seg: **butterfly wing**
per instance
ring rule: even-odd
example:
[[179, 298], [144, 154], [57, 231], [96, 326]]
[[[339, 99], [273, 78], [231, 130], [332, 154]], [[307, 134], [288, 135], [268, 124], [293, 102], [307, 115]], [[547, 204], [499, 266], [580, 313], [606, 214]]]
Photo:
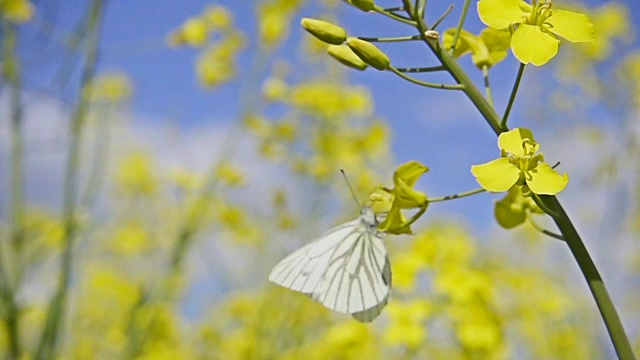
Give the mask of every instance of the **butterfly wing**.
[[337, 246], [346, 238], [356, 231], [360, 224], [360, 220], [355, 220], [333, 228], [316, 240], [292, 253], [275, 266], [272, 270], [269, 276], [270, 281], [287, 288], [307, 294], [313, 293], [320, 283], [335, 251]]
[[269, 276], [269, 280], [277, 284], [308, 295], [325, 306], [336, 311], [352, 314], [359, 321], [368, 322], [377, 317], [387, 302], [391, 287], [391, 275], [389, 263], [383, 241], [374, 227], [359, 219], [344, 224], [331, 230], [310, 244], [296, 251], [276, 265]]

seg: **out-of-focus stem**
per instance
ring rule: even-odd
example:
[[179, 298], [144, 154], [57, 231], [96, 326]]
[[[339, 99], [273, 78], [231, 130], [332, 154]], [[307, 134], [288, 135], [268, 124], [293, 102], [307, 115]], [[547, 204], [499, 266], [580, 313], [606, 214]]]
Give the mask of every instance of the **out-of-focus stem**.
[[[18, 274], [22, 272], [17, 268], [23, 265], [20, 261], [24, 235], [23, 227], [24, 223], [24, 150], [23, 117], [21, 98], [21, 76], [19, 62], [17, 56], [17, 30], [15, 26], [3, 19], [3, 59], [4, 63], [3, 74], [9, 85], [11, 136], [11, 195], [10, 199], [11, 229], [11, 235], [10, 246], [6, 249], [10, 252], [3, 255], [2, 250], [5, 244], [0, 244], [0, 294], [2, 298], [2, 303], [7, 307], [4, 313], [10, 356], [13, 360], [21, 357], [20, 330], [20, 312], [16, 300], [16, 294], [20, 281]], [[7, 264], [12, 265], [14, 269], [8, 269]]]
[[56, 357], [57, 345], [61, 332], [61, 324], [65, 314], [69, 286], [73, 264], [73, 255], [75, 240], [77, 235], [76, 210], [78, 191], [78, 178], [81, 138], [84, 122], [89, 109], [89, 105], [83, 91], [94, 77], [98, 58], [98, 48], [101, 18], [104, 4], [104, 0], [94, 0], [88, 13], [85, 31], [86, 35], [84, 49], [85, 61], [81, 76], [81, 80], [76, 107], [72, 115], [69, 126], [69, 145], [63, 193], [64, 239], [60, 279], [55, 293], [48, 310], [47, 319], [37, 351], [36, 359], [50, 359]]

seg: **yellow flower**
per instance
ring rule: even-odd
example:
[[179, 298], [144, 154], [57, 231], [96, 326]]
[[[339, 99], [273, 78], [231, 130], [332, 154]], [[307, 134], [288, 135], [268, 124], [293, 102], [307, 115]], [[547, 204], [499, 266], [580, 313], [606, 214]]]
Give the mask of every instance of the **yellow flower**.
[[[510, 35], [508, 31], [504, 30], [498, 30], [490, 28], [486, 28], [479, 35], [475, 35], [463, 29], [461, 30], [453, 55], [459, 57], [467, 53], [471, 53], [473, 63], [480, 69], [486, 66], [491, 67], [501, 61], [506, 57], [510, 42]], [[447, 50], [451, 47], [456, 30], [455, 28], [451, 28], [444, 33], [443, 40], [443, 45]]]
[[552, 8], [552, 0], [532, 0], [531, 4], [521, 0], [478, 0], [477, 10], [482, 22], [492, 28], [500, 30], [508, 28], [512, 33], [511, 48], [516, 58], [521, 62], [525, 64], [531, 63], [537, 66], [542, 66], [557, 54], [560, 42], [555, 35], [560, 36], [571, 42], [592, 42], [594, 37], [593, 25], [586, 15], [570, 11]]
[[505, 192], [515, 185], [522, 187], [522, 193], [526, 196], [532, 192], [536, 194], [555, 195], [564, 189], [569, 181], [566, 173], [561, 175], [544, 162], [544, 156], [538, 152], [539, 144], [534, 140], [533, 135], [529, 129], [517, 128], [499, 135], [498, 145], [502, 151], [502, 157], [484, 164], [471, 166], [471, 171], [480, 185], [486, 190], [492, 192]]
[[[374, 212], [385, 212], [384, 209], [388, 209], [385, 220], [377, 227], [382, 231], [393, 234], [411, 234], [412, 231], [410, 227], [411, 223], [425, 211], [428, 204], [427, 197], [425, 193], [412, 189], [418, 178], [428, 170], [426, 166], [416, 161], [410, 161], [400, 165], [394, 173], [393, 179], [395, 185], [393, 189], [382, 188], [375, 191], [369, 199], [373, 204]], [[404, 209], [414, 209], [420, 208], [419, 213], [415, 215], [411, 220], [407, 220], [402, 211]], [[388, 195], [384, 195], [385, 191]]]

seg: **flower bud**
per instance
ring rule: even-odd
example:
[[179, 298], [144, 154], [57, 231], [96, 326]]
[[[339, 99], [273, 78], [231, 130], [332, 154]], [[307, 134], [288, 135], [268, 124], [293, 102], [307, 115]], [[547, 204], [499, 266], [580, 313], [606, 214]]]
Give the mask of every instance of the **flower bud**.
[[370, 11], [374, 8], [374, 4], [375, 5], [373, 0], [350, 0], [351, 3], [356, 7], [366, 12]]
[[390, 67], [390, 60], [388, 56], [374, 45], [366, 41], [356, 38], [351, 37], [346, 40], [347, 44], [358, 57], [367, 64], [381, 71], [386, 70]]
[[326, 43], [331, 44], [338, 45], [343, 43], [346, 39], [346, 31], [341, 27], [330, 23], [325, 21], [309, 18], [303, 18], [301, 21], [301, 25], [311, 34], [320, 40]]
[[347, 66], [361, 71], [366, 69], [368, 65], [353, 52], [349, 46], [343, 44], [341, 45], [329, 45], [327, 49], [329, 55], [341, 63]]

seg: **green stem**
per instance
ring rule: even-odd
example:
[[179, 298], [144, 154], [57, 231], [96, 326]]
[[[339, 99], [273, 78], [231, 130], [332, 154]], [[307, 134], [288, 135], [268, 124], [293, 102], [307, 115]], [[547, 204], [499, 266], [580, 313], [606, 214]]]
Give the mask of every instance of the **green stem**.
[[440, 65], [440, 66], [425, 67], [411, 68], [396, 68], [399, 72], [406, 73], [419, 73], [434, 72], [446, 70], [446, 68], [445, 67]]
[[403, 23], [408, 25], [415, 26], [415, 22], [412, 21], [405, 18], [392, 13], [393, 12], [388, 12], [384, 9], [380, 7], [377, 5], [375, 5], [373, 10], [378, 13], [382, 15], [386, 16], [392, 19]]
[[73, 253], [77, 229], [76, 210], [81, 137], [84, 123], [89, 109], [89, 105], [83, 93], [83, 89], [90, 83], [94, 76], [98, 59], [98, 47], [100, 24], [104, 0], [94, 0], [87, 18], [86, 32], [85, 61], [81, 77], [81, 85], [78, 94], [78, 102], [70, 121], [69, 126], [70, 139], [64, 185], [64, 202], [63, 206], [64, 224], [64, 236], [63, 251], [61, 259], [61, 275], [56, 292], [49, 306], [45, 327], [37, 350], [36, 359], [47, 359], [56, 358], [57, 346], [61, 332], [61, 324], [65, 314], [68, 292], [73, 264]]
[[521, 63], [519, 67], [515, 82], [513, 87], [511, 93], [507, 107], [501, 121], [502, 128], [507, 129], [507, 123], [510, 112], [515, 101], [515, 98], [524, 72], [525, 64]]
[[455, 49], [457, 42], [458, 39], [463, 27], [468, 11], [469, 6], [470, 4], [470, 0], [465, 0], [460, 17], [453, 39], [450, 49], [446, 49], [448, 50]]
[[[22, 247], [24, 239], [24, 214], [25, 210], [24, 195], [24, 134], [21, 98], [21, 76], [19, 62], [17, 56], [17, 32], [15, 26], [7, 21], [3, 20], [4, 45], [3, 43], [4, 72], [10, 88], [11, 146], [11, 193], [10, 204], [11, 212], [11, 245], [9, 249], [12, 256], [4, 256], [0, 253], [0, 278], [3, 301], [6, 307], [5, 314], [5, 320], [10, 357], [18, 360], [21, 356], [20, 331], [20, 310], [16, 301], [15, 295], [20, 282], [19, 278], [22, 254]], [[13, 263], [14, 271], [10, 271], [4, 264]]]
[[426, 6], [426, 0], [416, 0], [414, 12], [414, 18], [419, 18], [424, 19], [424, 15]]
[[452, 5], [450, 5], [441, 16], [429, 29], [433, 30], [433, 29], [437, 28], [442, 21], [446, 18], [453, 9], [455, 7]]
[[565, 241], [565, 239], [560, 235], [545, 229], [540, 226], [532, 219], [530, 214], [529, 213], [528, 219], [533, 228], [542, 233], [548, 236], [556, 239], [561, 241]]
[[421, 40], [421, 38], [418, 34], [413, 36], [393, 37], [359, 37], [357, 38], [364, 41], [373, 42], [401, 42], [412, 41]]
[[429, 203], [445, 201], [461, 198], [481, 193], [486, 192], [486, 190], [482, 188], [478, 188], [480, 189], [475, 189], [473, 190], [455, 194], [442, 197], [433, 198], [429, 198], [428, 201]]
[[[86, 184], [87, 184], [84, 192], [80, 199], [81, 207], [89, 209], [93, 207], [106, 178], [105, 173], [109, 163], [108, 159], [110, 144], [111, 131], [109, 121], [110, 108], [103, 107], [98, 110], [97, 120], [94, 123], [94, 134], [95, 138], [94, 155]], [[111, 103], [109, 107], [113, 106]]]
[[391, 66], [390, 65], [389, 70], [400, 77], [408, 81], [421, 86], [426, 87], [438, 89], [453, 90], [463, 90], [463, 86], [458, 84], [454, 85], [441, 84], [426, 82], [410, 77], [401, 72], [397, 69]]
[[[576, 230], [555, 196], [542, 196], [542, 201], [557, 214], [553, 218], [569, 247], [578, 265], [586, 280], [600, 312], [617, 354], [620, 359], [625, 360], [635, 359], [632, 349], [616, 310], [593, 261]], [[463, 90], [464, 92], [481, 114], [487, 123], [497, 135], [508, 130], [506, 124], [502, 124], [502, 120], [489, 103], [459, 65], [456, 60], [438, 46], [438, 43], [423, 36], [423, 40], [459, 84], [464, 85]], [[417, 29], [421, 35], [428, 29], [422, 19], [417, 19]]]
[[482, 68], [483, 75], [485, 88], [485, 92], [487, 100], [491, 106], [495, 108], [489, 79], [489, 71], [488, 73], [489, 67], [485, 64]]
[[631, 345], [614, 305], [610, 297], [602, 279], [597, 269], [577, 231], [571, 222], [568, 216], [555, 196], [543, 196], [539, 196], [547, 206], [553, 209], [558, 215], [553, 218], [568, 246], [579, 266], [595, 300], [615, 349], [619, 359], [624, 360], [630, 360], [635, 359]]

